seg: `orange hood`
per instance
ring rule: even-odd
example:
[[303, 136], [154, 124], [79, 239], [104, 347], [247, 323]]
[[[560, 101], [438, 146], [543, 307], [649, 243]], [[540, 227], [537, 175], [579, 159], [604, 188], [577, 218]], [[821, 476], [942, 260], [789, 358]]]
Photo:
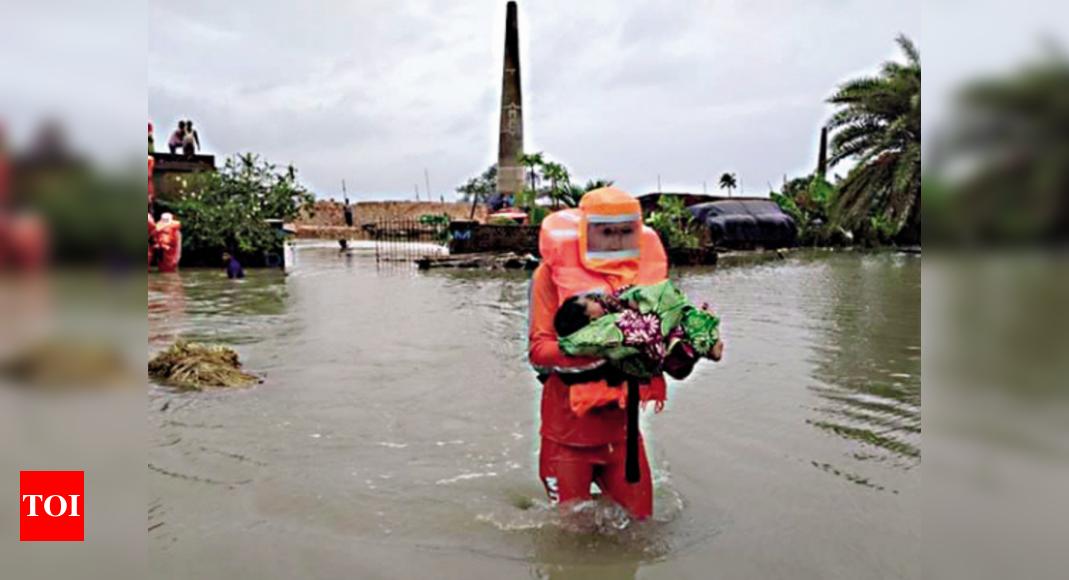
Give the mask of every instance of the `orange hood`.
[[[614, 288], [633, 284], [640, 268], [640, 259], [644, 236], [642, 236], [642, 215], [640, 203], [628, 193], [613, 187], [607, 187], [588, 192], [582, 199], [579, 205], [580, 214], [579, 233], [579, 253], [582, 264], [588, 270], [602, 274], [612, 279]], [[635, 234], [633, 246], [611, 251], [590, 250], [589, 245], [589, 226], [599, 224], [623, 224], [632, 222]]]

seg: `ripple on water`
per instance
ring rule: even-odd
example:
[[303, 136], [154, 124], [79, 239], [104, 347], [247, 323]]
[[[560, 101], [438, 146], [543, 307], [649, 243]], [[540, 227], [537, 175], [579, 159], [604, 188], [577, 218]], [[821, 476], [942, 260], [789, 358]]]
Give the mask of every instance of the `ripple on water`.
[[671, 484], [667, 473], [658, 473], [655, 482], [655, 513], [651, 519], [635, 520], [620, 506], [596, 493], [593, 499], [562, 508], [541, 497], [515, 489], [507, 500], [475, 515], [476, 522], [504, 534], [486, 545], [464, 548], [485, 556], [523, 561], [536, 567], [582, 565], [604, 566], [631, 563], [637, 566], [669, 559], [708, 541], [722, 530], [718, 527], [686, 517], [684, 498]]

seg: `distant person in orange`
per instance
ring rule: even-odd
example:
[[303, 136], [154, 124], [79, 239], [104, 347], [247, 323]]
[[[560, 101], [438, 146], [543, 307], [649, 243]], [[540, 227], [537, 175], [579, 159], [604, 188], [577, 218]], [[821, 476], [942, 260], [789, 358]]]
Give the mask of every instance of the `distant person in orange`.
[[6, 230], [5, 243], [8, 247], [9, 264], [21, 273], [36, 273], [44, 271], [48, 262], [48, 230], [43, 220], [35, 214], [24, 212], [16, 215], [6, 217]]
[[148, 199], [148, 208], [151, 213], [155, 200], [154, 181], [153, 176], [154, 174], [155, 158], [150, 154], [147, 158], [147, 177]]
[[181, 224], [175, 219], [171, 213], [164, 213], [156, 226], [157, 245], [162, 253], [159, 265], [159, 271], [164, 273], [177, 271], [181, 255]]
[[0, 267], [10, 268], [23, 273], [44, 271], [48, 259], [48, 231], [45, 223], [40, 217], [29, 211], [16, 212], [13, 207], [12, 198], [12, 174], [3, 127], [0, 125]]
[[155, 248], [157, 247], [156, 230], [156, 223], [150, 212], [147, 216], [148, 220], [148, 237], [147, 235], [148, 243], [148, 268], [151, 268]]
[[12, 185], [11, 181], [12, 177], [11, 165], [9, 160], [5, 133], [3, 125], [0, 125], [0, 212], [6, 211], [9, 200]]
[[[651, 473], [641, 437], [638, 441], [638, 482], [629, 482], [625, 474], [628, 414], [616, 404], [597, 408], [578, 416], [571, 408], [569, 387], [561, 376], [593, 371], [606, 362], [599, 359], [567, 356], [561, 352], [554, 323], [559, 308], [570, 297], [594, 291], [612, 292], [628, 286], [657, 284], [668, 278], [667, 256], [657, 233], [643, 225], [640, 203], [628, 193], [611, 187], [587, 192], [577, 209], [559, 211], [548, 216], [541, 225], [540, 245], [543, 261], [533, 274], [530, 291], [529, 359], [542, 381], [539, 475], [551, 499], [563, 507], [591, 499], [590, 485], [595, 482], [602, 492], [640, 520], [653, 514], [653, 490]], [[664, 377], [659, 375], [640, 385], [645, 401], [664, 402], [666, 391]]]

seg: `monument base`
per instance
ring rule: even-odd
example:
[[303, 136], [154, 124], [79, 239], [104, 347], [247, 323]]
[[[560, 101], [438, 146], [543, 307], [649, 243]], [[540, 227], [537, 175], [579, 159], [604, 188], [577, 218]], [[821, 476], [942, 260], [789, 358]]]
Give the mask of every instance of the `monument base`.
[[506, 195], [514, 195], [523, 191], [525, 187], [525, 169], [521, 166], [504, 166], [499, 164], [497, 182], [497, 191]]

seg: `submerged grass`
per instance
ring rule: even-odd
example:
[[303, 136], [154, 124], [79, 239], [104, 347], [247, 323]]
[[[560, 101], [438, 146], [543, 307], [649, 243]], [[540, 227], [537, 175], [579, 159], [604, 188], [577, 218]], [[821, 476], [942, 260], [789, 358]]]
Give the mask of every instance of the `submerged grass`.
[[259, 382], [259, 377], [241, 370], [241, 365], [237, 352], [225, 346], [178, 342], [155, 356], [148, 363], [149, 376], [156, 380], [188, 389], [198, 390], [208, 388], [244, 387]]

